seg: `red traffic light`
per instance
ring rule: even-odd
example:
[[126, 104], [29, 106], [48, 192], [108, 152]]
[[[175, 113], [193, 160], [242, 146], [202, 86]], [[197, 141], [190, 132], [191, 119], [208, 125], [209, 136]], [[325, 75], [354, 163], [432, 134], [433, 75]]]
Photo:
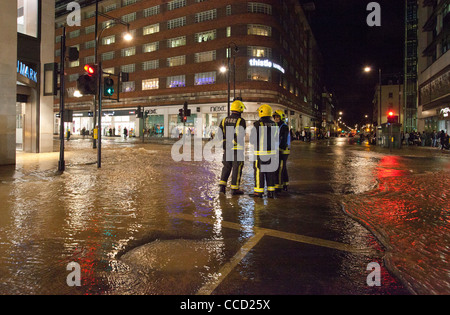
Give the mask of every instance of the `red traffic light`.
[[84, 69], [89, 75], [92, 75], [96, 73], [96, 68], [90, 65], [86, 65], [85, 64]]
[[388, 114], [389, 117], [393, 117], [394, 116], [394, 112], [393, 111], [389, 111]]

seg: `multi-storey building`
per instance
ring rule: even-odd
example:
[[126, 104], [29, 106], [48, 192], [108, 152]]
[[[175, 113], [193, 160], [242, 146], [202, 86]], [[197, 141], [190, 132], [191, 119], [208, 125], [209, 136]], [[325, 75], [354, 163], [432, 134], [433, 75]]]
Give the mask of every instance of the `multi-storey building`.
[[[266, 103], [277, 109], [285, 110], [291, 127], [295, 130], [314, 127], [320, 123], [320, 91], [316, 88], [320, 79], [319, 54], [315, 41], [301, 5], [295, 0], [260, 0], [254, 1], [232, 0], [223, 1], [217, 0], [105, 0], [100, 2], [100, 11], [128, 23], [134, 38], [131, 42], [124, 41], [121, 36], [127, 29], [121, 24], [109, 27], [111, 20], [99, 15], [99, 34], [98, 57], [106, 72], [117, 74], [121, 72], [129, 72], [129, 81], [120, 86], [120, 101], [103, 101], [104, 116], [102, 124], [103, 131], [111, 129], [115, 135], [120, 135], [124, 127], [135, 130], [137, 134], [142, 127], [134, 113], [139, 106], [146, 111], [145, 127], [160, 135], [168, 137], [175, 128], [181, 128], [182, 124], [178, 113], [187, 101], [192, 114], [187, 123], [193, 132], [208, 137], [227, 114], [228, 96], [228, 73], [230, 78], [230, 98], [241, 97], [247, 108], [244, 117], [250, 123], [258, 119], [256, 111], [260, 105]], [[67, 27], [67, 46], [76, 46], [80, 53], [80, 60], [68, 64], [66, 80], [67, 92], [66, 106], [75, 111], [72, 131], [76, 133], [83, 128], [92, 129], [94, 124], [88, 113], [93, 110], [92, 97], [74, 98], [77, 77], [83, 72], [83, 65], [94, 62], [95, 5], [88, 1], [83, 3], [81, 27]], [[57, 63], [60, 55], [59, 44], [62, 27], [66, 22], [66, 11], [60, 6], [60, 15], [56, 20], [56, 41], [55, 50]], [[196, 130], [194, 124], [195, 119], [202, 119], [201, 130]], [[59, 122], [55, 114], [55, 132]]]
[[417, 49], [418, 41], [418, 0], [405, 0], [405, 43], [404, 86], [404, 125], [403, 123], [404, 131], [410, 132], [417, 129], [417, 81], [418, 75], [417, 71], [418, 53]]
[[418, 127], [419, 131], [425, 131], [442, 130], [449, 131], [450, 123], [450, 0], [420, 0], [418, 13], [419, 23], [418, 48], [418, 54], [419, 58], [418, 63], [418, 88], [419, 94]]
[[2, 33], [0, 40], [2, 47], [0, 54], [0, 96], [0, 165], [12, 165], [16, 163], [16, 150], [25, 152], [36, 153], [53, 152], [53, 132], [52, 128], [53, 112], [53, 97], [44, 92], [44, 64], [54, 62], [54, 50], [52, 44], [54, 40], [54, 2], [50, 0], [18, 0], [16, 1], [1, 1], [0, 6], [0, 22]]

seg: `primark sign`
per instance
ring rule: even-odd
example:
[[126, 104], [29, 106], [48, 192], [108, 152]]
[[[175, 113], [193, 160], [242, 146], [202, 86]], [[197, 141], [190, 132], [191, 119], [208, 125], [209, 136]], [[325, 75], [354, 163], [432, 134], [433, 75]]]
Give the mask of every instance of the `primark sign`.
[[18, 61], [17, 64], [17, 73], [23, 76], [36, 83], [38, 82], [37, 77], [37, 71], [36, 71], [27, 65], [20, 61]]

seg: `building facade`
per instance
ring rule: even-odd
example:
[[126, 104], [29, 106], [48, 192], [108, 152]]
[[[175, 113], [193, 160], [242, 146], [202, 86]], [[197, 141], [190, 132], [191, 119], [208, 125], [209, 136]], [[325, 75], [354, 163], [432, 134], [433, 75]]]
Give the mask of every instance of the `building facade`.
[[3, 1], [0, 5], [0, 14], [2, 29], [1, 43], [4, 48], [0, 53], [1, 60], [0, 75], [2, 95], [0, 106], [0, 165], [10, 165], [15, 164], [17, 150], [34, 153], [53, 152], [53, 96], [44, 96], [43, 89], [43, 78], [44, 64], [53, 62], [54, 58], [53, 44], [54, 40], [54, 2], [50, 0], [17, 0], [12, 7], [11, 1]]
[[[228, 103], [228, 77], [230, 81], [230, 99], [241, 97], [247, 108], [244, 117], [250, 123], [258, 119], [256, 111], [261, 104], [268, 103], [275, 110], [281, 109], [286, 112], [291, 128], [295, 130], [311, 129], [314, 134], [321, 122], [320, 54], [301, 5], [295, 0], [272, 1], [268, 0], [254, 1], [231, 0], [227, 1], [211, 0], [206, 1], [194, 0], [105, 0], [100, 2], [100, 12], [129, 23], [134, 39], [130, 42], [123, 41], [122, 35], [127, 29], [122, 25], [116, 25], [100, 14], [98, 27], [101, 34], [98, 47], [98, 60], [102, 62], [105, 71], [116, 75], [122, 72], [129, 73], [129, 82], [121, 83], [119, 102], [103, 100], [102, 132], [106, 134], [121, 135], [125, 127], [138, 136], [143, 128], [148, 129], [152, 135], [170, 137], [173, 132], [182, 132], [182, 123], [178, 114], [186, 101], [192, 114], [186, 124], [192, 133], [201, 134], [207, 138], [213, 134], [221, 120], [227, 115]], [[81, 27], [67, 27], [67, 45], [79, 48], [80, 60], [66, 65], [66, 107], [74, 111], [74, 121], [68, 127], [76, 134], [84, 129], [93, 130], [94, 123], [89, 112], [93, 112], [92, 97], [86, 96], [79, 98], [74, 96], [78, 76], [83, 73], [83, 65], [94, 63], [95, 6], [88, 2], [82, 9]], [[68, 14], [62, 10], [56, 21], [56, 37], [55, 54], [57, 63], [60, 57], [59, 39]], [[143, 124], [136, 116], [137, 107], [142, 108], [145, 113]], [[58, 131], [57, 104], [55, 100], [55, 118], [54, 131]], [[201, 118], [201, 130], [196, 130], [194, 122]]]
[[450, 121], [450, 11], [450, 0], [419, 0], [419, 17], [418, 56], [419, 56], [418, 69], [418, 90], [419, 94], [418, 127], [419, 131], [424, 131], [443, 130], [449, 133]]
[[418, 107], [417, 86], [418, 72], [417, 74], [418, 58], [418, 0], [405, 0], [405, 58], [404, 71], [405, 69], [404, 78], [404, 122], [403, 127], [405, 132], [409, 132], [417, 130], [417, 113]]

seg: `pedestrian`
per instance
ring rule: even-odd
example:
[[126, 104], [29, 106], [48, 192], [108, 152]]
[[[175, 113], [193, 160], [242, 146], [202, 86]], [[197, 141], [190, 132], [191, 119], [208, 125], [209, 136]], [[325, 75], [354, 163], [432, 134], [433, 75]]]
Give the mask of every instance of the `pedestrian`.
[[444, 148], [448, 150], [450, 149], [449, 137], [448, 133], [445, 133], [444, 138], [443, 144], [442, 146], [443, 150]]
[[255, 182], [254, 193], [249, 195], [253, 197], [263, 197], [265, 185], [267, 183], [268, 198], [274, 198], [275, 188], [275, 172], [278, 167], [278, 156], [274, 139], [276, 138], [278, 130], [278, 125], [272, 120], [273, 110], [269, 105], [265, 104], [258, 108], [259, 120], [255, 122], [250, 137], [252, 143], [255, 149], [254, 153], [256, 157], [256, 160], [254, 164], [254, 170]]
[[244, 146], [246, 122], [241, 116], [245, 109], [245, 105], [239, 100], [237, 100], [232, 103], [230, 108], [231, 112], [231, 115], [223, 119], [220, 128], [223, 138], [223, 166], [219, 185], [220, 193], [226, 193], [226, 188], [229, 177], [232, 173], [231, 186], [232, 195], [241, 195], [244, 193], [240, 188], [240, 183], [242, 176], [242, 172], [244, 164]]
[[287, 162], [290, 152], [291, 136], [289, 132], [289, 128], [285, 122], [285, 113], [281, 110], [277, 110], [273, 115], [274, 121], [278, 124], [279, 128], [279, 166], [275, 174], [275, 192], [288, 191], [289, 179], [287, 168]]
[[441, 150], [445, 149], [444, 148], [446, 138], [445, 140], [445, 134], [444, 130], [441, 130], [440, 137]]
[[126, 127], [125, 127], [123, 132], [125, 140], [126, 138], [127, 140], [128, 132], [128, 131]]

